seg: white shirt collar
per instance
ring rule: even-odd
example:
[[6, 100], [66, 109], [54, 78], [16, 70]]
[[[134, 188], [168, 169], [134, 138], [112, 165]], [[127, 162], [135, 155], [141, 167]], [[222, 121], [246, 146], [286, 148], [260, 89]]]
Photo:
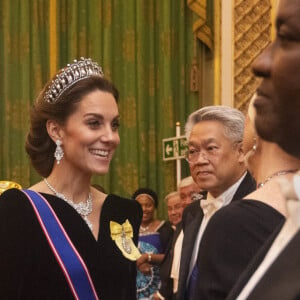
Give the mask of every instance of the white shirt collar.
[[298, 173], [294, 175], [293, 179], [293, 183], [295, 191], [296, 194], [298, 199], [300, 200], [300, 172], [298, 172]]
[[288, 214], [287, 218], [293, 223], [300, 228], [300, 172], [299, 172], [294, 175], [292, 180], [290, 180], [290, 181], [285, 178], [278, 178], [277, 180], [281, 186], [281, 189], [286, 199], [286, 203], [288, 212]]
[[[221, 206], [224, 206], [230, 203], [233, 197], [241, 183], [245, 177], [247, 172], [245, 172], [238, 181], [231, 186], [225, 191], [220, 195], [217, 198], [218, 198], [222, 199], [223, 205]], [[215, 197], [213, 197], [208, 191], [207, 196], [207, 200], [211, 201], [211, 200], [215, 199]], [[200, 201], [202, 201], [201, 199]], [[204, 199], [203, 201], [205, 201]]]

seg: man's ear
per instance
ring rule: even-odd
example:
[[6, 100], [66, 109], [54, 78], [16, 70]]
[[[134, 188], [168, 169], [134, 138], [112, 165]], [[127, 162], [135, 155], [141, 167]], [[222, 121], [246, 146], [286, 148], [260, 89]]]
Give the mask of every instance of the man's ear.
[[245, 161], [245, 157], [243, 149], [243, 142], [240, 142], [236, 144], [237, 150], [236, 148], [238, 155], [238, 160], [241, 164], [242, 163]]
[[61, 125], [58, 124], [57, 121], [51, 120], [47, 120], [46, 125], [47, 130], [48, 134], [50, 137], [54, 142], [54, 143], [58, 140], [62, 140], [63, 136], [63, 131]]

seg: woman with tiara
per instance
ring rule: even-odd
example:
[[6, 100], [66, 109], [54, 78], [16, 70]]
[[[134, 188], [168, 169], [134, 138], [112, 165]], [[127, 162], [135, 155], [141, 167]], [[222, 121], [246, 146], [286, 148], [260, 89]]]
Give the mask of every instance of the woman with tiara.
[[142, 214], [141, 208], [137, 202], [111, 194], [106, 194], [91, 186], [91, 178], [93, 174], [102, 175], [108, 172], [111, 159], [120, 141], [119, 134], [118, 90], [104, 78], [101, 67], [90, 59], [81, 58], [60, 71], [45, 87], [38, 97], [31, 111], [31, 124], [26, 143], [26, 150], [33, 166], [44, 179], [25, 190], [11, 189], [3, 193], [0, 198], [0, 280], [0, 299], [72, 299], [131, 300], [136, 298], [135, 282], [136, 278], [136, 260], [140, 255], [136, 247]]

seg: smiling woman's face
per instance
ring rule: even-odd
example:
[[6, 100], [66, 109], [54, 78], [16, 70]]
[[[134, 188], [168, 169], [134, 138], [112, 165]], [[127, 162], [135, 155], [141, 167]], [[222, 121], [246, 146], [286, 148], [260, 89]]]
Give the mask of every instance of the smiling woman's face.
[[65, 126], [61, 126], [60, 133], [62, 143], [62, 147], [64, 151], [64, 156], [61, 162], [64, 166], [69, 168], [75, 172], [78, 171], [88, 174], [104, 174], [108, 172], [110, 162], [117, 146], [119, 145], [120, 140], [118, 131], [119, 125], [119, 114], [117, 104], [112, 94], [97, 90], [86, 95], [79, 103], [75, 111], [68, 118]]
[[155, 208], [154, 202], [148, 195], [144, 194], [140, 194], [136, 199], [140, 204], [142, 208], [143, 212], [142, 223], [147, 223], [145, 224], [152, 222], [154, 218], [154, 214]]

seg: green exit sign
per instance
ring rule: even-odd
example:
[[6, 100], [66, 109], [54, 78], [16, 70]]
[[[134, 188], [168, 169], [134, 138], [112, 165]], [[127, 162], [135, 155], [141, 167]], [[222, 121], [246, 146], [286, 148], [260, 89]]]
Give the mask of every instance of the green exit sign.
[[171, 160], [181, 159], [185, 157], [185, 153], [188, 148], [187, 141], [185, 136], [178, 136], [180, 137], [167, 138], [162, 140], [163, 150], [163, 159], [164, 161]]

